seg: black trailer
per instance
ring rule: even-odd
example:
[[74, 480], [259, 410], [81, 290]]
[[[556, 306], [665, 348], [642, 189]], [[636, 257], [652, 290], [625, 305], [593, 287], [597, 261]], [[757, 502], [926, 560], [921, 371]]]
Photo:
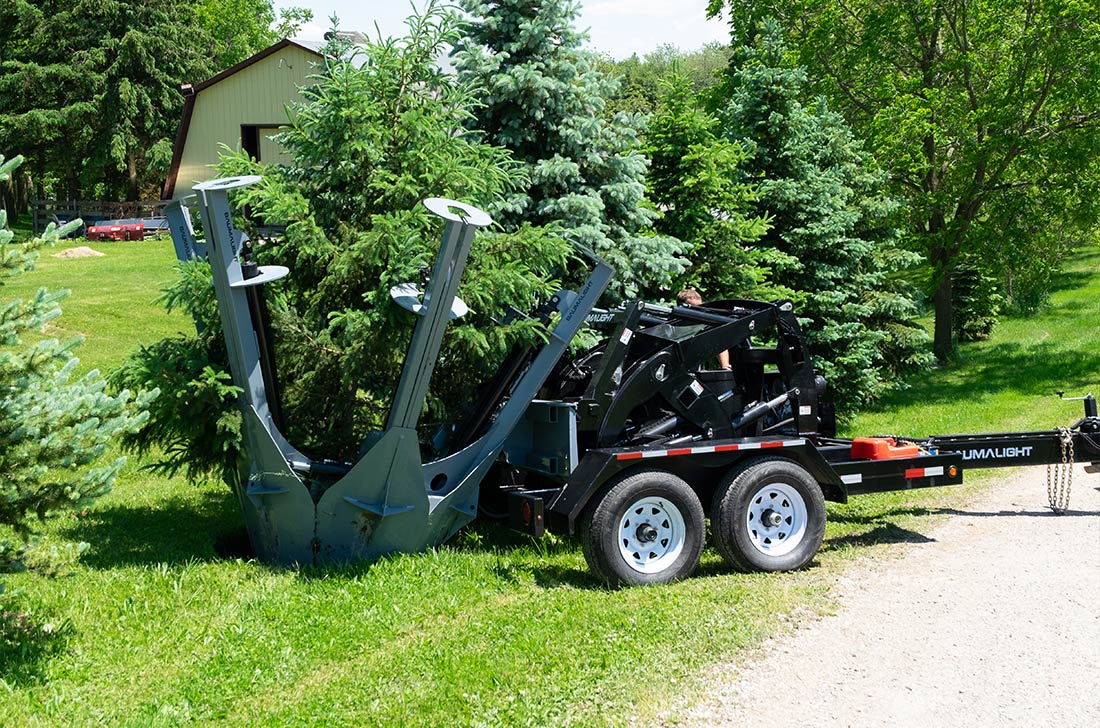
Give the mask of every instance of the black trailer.
[[[1072, 427], [1044, 432], [943, 436], [912, 440], [881, 438], [837, 439], [824, 379], [816, 373], [790, 301], [727, 300], [670, 308], [633, 301], [609, 312], [594, 309], [615, 271], [590, 251], [580, 250], [590, 267], [577, 290], [562, 289], [524, 314], [544, 327], [541, 342], [513, 350], [460, 418], [441, 427], [431, 443], [422, 442], [418, 425], [446, 327], [467, 308], [455, 297], [475, 231], [492, 223], [489, 215], [464, 203], [434, 198], [423, 203], [444, 224], [439, 251], [424, 289], [411, 282], [390, 289], [396, 304], [419, 316], [384, 429], [368, 433], [356, 463], [309, 458], [284, 438], [262, 286], [291, 273], [286, 267], [254, 265], [246, 237], [234, 228], [228, 193], [260, 181], [259, 176], [215, 180], [196, 185], [207, 241], [196, 241], [186, 206], [180, 201], [166, 207], [178, 257], [209, 259], [232, 379], [240, 391], [244, 454], [237, 493], [253, 547], [261, 560], [278, 563], [344, 563], [400, 551], [417, 551], [442, 543], [480, 513], [499, 516], [527, 533], [580, 533], [589, 566], [608, 585], [662, 583], [685, 577], [694, 571], [704, 544], [708, 514], [717, 549], [737, 569], [773, 571], [801, 568], [813, 558], [823, 539], [826, 500], [842, 501], [861, 493], [961, 483], [964, 468], [1100, 460], [1100, 422], [1093, 397], [1085, 398], [1085, 417]], [[566, 353], [585, 321], [605, 333], [600, 344], [576, 356]]]
[[[1100, 421], [1093, 396], [1085, 397], [1085, 416], [1072, 427], [1036, 432], [938, 436], [925, 438], [838, 438], [825, 394], [826, 384], [815, 372], [789, 302], [719, 301], [700, 307], [665, 308], [634, 301], [615, 311], [595, 311], [589, 323], [606, 328], [606, 339], [596, 348], [561, 363], [505, 446], [497, 487], [506, 500], [510, 525], [529, 534], [579, 533], [589, 568], [610, 585], [664, 583], [685, 577], [694, 571], [704, 545], [708, 516], [715, 546], [734, 569], [783, 572], [809, 564], [823, 541], [826, 500], [845, 502], [852, 496], [866, 493], [961, 484], [965, 469], [1100, 461]], [[710, 369], [721, 351], [728, 351], [729, 370]]]

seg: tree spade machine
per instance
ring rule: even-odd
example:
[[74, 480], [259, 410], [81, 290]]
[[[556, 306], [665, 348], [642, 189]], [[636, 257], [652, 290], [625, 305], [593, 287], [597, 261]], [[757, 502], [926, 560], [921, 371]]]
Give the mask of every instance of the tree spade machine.
[[[1084, 397], [1084, 417], [1071, 427], [1042, 431], [915, 438], [836, 438], [830, 407], [821, 399], [827, 383], [816, 373], [790, 301], [727, 300], [671, 308], [633, 300], [610, 310], [595, 307], [615, 271], [590, 251], [580, 250], [589, 267], [581, 286], [560, 291], [531, 313], [546, 327], [544, 343], [514, 349], [458, 418], [444, 425], [430, 444], [421, 442], [416, 429], [447, 326], [466, 311], [456, 292], [477, 230], [492, 224], [487, 213], [459, 202], [430, 198], [423, 203], [444, 224], [440, 246], [425, 290], [411, 283], [391, 290], [394, 303], [419, 315], [384, 431], [371, 438], [354, 464], [312, 460], [286, 441], [276, 424], [270, 386], [271, 354], [261, 289], [292, 272], [277, 266], [258, 267], [248, 259], [246, 238], [233, 224], [228, 193], [261, 180], [254, 176], [214, 180], [195, 186], [206, 241], [196, 240], [185, 199], [167, 208], [177, 257], [209, 259], [232, 374], [244, 419], [244, 453], [239, 499], [252, 546], [261, 561], [280, 564], [334, 564], [373, 559], [387, 553], [420, 551], [441, 544], [477, 516], [498, 518], [537, 538], [549, 532], [579, 535], [587, 563], [599, 580], [613, 586], [672, 582], [694, 572], [705, 544], [708, 516], [715, 547], [738, 570], [787, 571], [807, 566], [823, 542], [826, 500], [843, 502], [857, 494], [962, 483], [964, 469], [1051, 463], [1062, 470], [1051, 504], [1064, 509], [1074, 460], [1100, 465], [1100, 421], [1094, 396]], [[574, 356], [569, 344], [585, 324], [603, 335], [597, 346]], [[708, 368], [722, 350], [729, 354], [730, 370]]]

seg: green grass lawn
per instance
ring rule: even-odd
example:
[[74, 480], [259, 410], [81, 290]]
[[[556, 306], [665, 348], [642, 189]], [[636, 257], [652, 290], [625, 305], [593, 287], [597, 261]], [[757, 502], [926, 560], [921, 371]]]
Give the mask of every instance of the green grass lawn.
[[[64, 315], [47, 326], [46, 334], [62, 340], [78, 334], [86, 340], [76, 352], [81, 361], [80, 372], [95, 367], [105, 372], [118, 365], [128, 353], [142, 344], [150, 344], [191, 324], [183, 315], [168, 315], [160, 305], [153, 303], [164, 285], [174, 277], [176, 261], [170, 239], [166, 238], [146, 241], [124, 242], [92, 242], [72, 238], [57, 247], [43, 250], [35, 270], [13, 279], [0, 290], [5, 299], [30, 296], [42, 286], [50, 290], [69, 289], [74, 294], [60, 304]], [[80, 245], [104, 253], [104, 257], [56, 258], [55, 254]]]
[[[697, 577], [669, 586], [608, 591], [589, 578], [578, 545], [566, 538], [536, 542], [480, 523], [437, 551], [339, 570], [285, 570], [238, 558], [240, 519], [234, 498], [221, 486], [151, 476], [134, 461], [110, 494], [85, 513], [50, 524], [47, 540], [88, 541], [92, 546], [71, 576], [51, 579], [23, 573], [5, 579], [23, 592], [13, 606], [31, 617], [12, 644], [0, 645], [0, 726], [55, 726], [615, 725], [644, 723], [667, 710], [675, 697], [701, 690], [707, 666], [759, 644], [807, 614], [830, 610], [830, 587], [852, 558], [928, 530], [941, 509], [961, 506], [979, 485], [862, 497], [845, 506], [830, 505], [826, 542], [813, 568], [787, 575], [731, 574], [709, 548]], [[849, 425], [850, 432], [911, 434], [1051, 427], [1076, 421], [1081, 403], [1059, 403], [1053, 390], [1081, 393], [1100, 382], [1095, 333], [1100, 326], [1099, 254], [1077, 255], [1046, 312], [1034, 318], [1005, 320], [989, 341], [965, 348], [957, 365], [933, 372]], [[149, 304], [172, 271], [171, 245], [163, 242], [96, 244], [108, 257], [72, 260], [43, 259], [39, 270], [18, 282], [29, 290], [41, 285], [74, 289], [58, 326], [87, 335], [83, 366], [110, 369], [132, 348], [189, 324]]]

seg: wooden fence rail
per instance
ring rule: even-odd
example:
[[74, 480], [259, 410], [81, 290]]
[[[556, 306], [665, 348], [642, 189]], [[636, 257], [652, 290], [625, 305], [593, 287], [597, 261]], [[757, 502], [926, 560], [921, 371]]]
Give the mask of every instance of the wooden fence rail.
[[50, 222], [65, 222], [79, 217], [83, 219], [86, 225], [91, 225], [101, 221], [129, 219], [164, 219], [164, 201], [107, 202], [95, 201], [46, 200], [31, 200], [34, 234], [40, 234]]

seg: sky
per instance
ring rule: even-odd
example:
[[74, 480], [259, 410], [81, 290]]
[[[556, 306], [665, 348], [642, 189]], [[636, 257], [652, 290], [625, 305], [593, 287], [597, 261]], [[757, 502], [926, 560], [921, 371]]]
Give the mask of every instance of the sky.
[[[672, 44], [686, 51], [695, 50], [712, 41], [727, 41], [728, 33], [722, 20], [707, 20], [705, 10], [707, 0], [582, 0], [577, 27], [589, 29], [591, 49], [618, 59], [626, 58], [635, 53], [642, 56], [665, 44]], [[307, 7], [313, 11], [314, 20], [302, 28], [299, 38], [306, 40], [320, 40], [330, 25], [328, 18], [335, 14], [339, 17], [341, 30], [357, 30], [373, 37], [375, 23], [383, 36], [404, 35], [404, 20], [411, 12], [412, 3], [407, 0], [274, 0], [276, 8], [291, 6]], [[416, 0], [415, 5], [422, 8], [424, 0]]]

